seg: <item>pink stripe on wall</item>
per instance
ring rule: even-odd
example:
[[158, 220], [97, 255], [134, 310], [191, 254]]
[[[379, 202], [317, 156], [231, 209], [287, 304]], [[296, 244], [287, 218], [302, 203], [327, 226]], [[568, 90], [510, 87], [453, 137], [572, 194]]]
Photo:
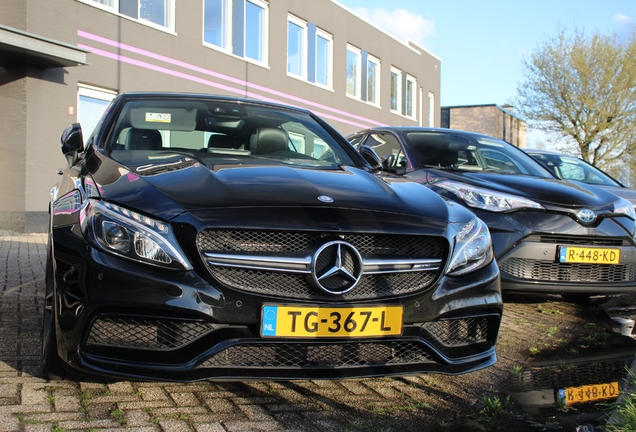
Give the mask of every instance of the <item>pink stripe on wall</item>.
[[[271, 102], [284, 104], [284, 102], [255, 93], [215, 82], [188, 74], [145, 62], [120, 55], [82, 44], [78, 44], [79, 48], [90, 50], [92, 54], [140, 67], [150, 70], [184, 79], [246, 97]], [[370, 126], [362, 124], [326, 113], [320, 112], [314, 110], [313, 112], [322, 117], [358, 127], [364, 129]]]
[[[207, 69], [188, 63], [135, 47], [112, 40], [80, 30], [77, 31], [78, 36], [123, 50], [131, 52], [193, 71], [224, 80], [236, 84], [243, 86], [249, 89], [258, 90], [279, 97], [301, 103], [306, 105], [331, 112], [338, 115], [347, 117], [367, 123], [365, 127], [369, 127], [368, 124], [374, 125], [385, 126], [386, 124], [318, 103], [253, 83], [239, 79]], [[335, 119], [342, 122], [341, 117], [335, 117], [332, 115], [323, 115], [324, 117]], [[344, 122], [349, 124], [358, 125], [358, 123]], [[260, 99], [267, 100], [266, 98], [261, 97]], [[240, 94], [245, 94], [242, 90]], [[279, 102], [282, 103], [290, 103], [288, 102]]]

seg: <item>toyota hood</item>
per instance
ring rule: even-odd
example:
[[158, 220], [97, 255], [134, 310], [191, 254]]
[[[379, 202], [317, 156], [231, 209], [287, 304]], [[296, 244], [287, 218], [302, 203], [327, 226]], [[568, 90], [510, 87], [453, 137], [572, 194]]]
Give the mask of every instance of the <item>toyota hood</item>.
[[432, 170], [428, 173], [427, 182], [432, 185], [437, 182], [446, 179], [464, 183], [479, 187], [514, 195], [525, 197], [548, 207], [565, 207], [576, 208], [580, 207], [595, 208], [605, 207], [619, 198], [608, 190], [589, 185], [585, 185], [575, 182], [522, 175], [516, 175], [489, 173], [465, 172]]

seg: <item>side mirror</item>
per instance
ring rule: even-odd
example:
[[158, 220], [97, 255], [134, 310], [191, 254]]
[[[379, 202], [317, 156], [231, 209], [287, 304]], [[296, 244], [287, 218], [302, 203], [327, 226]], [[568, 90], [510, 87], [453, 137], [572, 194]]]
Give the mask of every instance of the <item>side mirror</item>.
[[359, 151], [363, 158], [371, 165], [373, 169], [378, 170], [382, 170], [383, 166], [382, 167], [382, 162], [380, 158], [376, 152], [369, 146], [362, 145], [359, 147]]
[[60, 147], [67, 160], [69, 167], [73, 165], [77, 160], [78, 154], [84, 150], [83, 140], [83, 136], [80, 124], [78, 123], [74, 123], [67, 127], [62, 134]]

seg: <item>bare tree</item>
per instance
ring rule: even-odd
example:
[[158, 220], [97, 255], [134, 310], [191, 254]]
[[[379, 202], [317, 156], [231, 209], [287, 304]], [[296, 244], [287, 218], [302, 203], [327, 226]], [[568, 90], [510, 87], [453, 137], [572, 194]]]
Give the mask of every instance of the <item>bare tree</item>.
[[516, 104], [522, 116], [534, 127], [559, 138], [578, 145], [582, 158], [600, 167], [609, 167], [620, 160], [628, 163], [629, 155], [636, 147], [636, 29], [626, 41], [619, 41], [616, 36], [607, 36], [596, 33], [588, 37], [583, 30], [576, 30], [572, 36], [567, 35], [565, 29], [559, 29], [559, 35], [540, 44], [530, 57], [523, 60], [525, 81], [518, 84]]

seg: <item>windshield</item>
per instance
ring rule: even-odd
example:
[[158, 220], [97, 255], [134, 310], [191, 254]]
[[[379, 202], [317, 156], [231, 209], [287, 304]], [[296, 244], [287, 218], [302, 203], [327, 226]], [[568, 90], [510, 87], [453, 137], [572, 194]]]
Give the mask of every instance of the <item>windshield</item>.
[[608, 175], [592, 165], [585, 162], [573, 156], [544, 153], [533, 153], [531, 150], [526, 152], [559, 178], [569, 180], [575, 180], [590, 184], [618, 187], [622, 187], [622, 185]]
[[505, 142], [494, 138], [478, 135], [467, 135], [450, 132], [429, 132], [416, 131], [405, 133], [405, 138], [411, 146], [420, 165], [464, 171], [474, 171], [493, 172], [505, 174], [522, 174], [548, 178], [555, 178], [551, 174], [529, 156], [517, 148]]
[[345, 150], [320, 124], [307, 114], [285, 109], [241, 102], [200, 98], [174, 98], [129, 100], [120, 112], [107, 146], [112, 158], [129, 166], [169, 159], [172, 154], [190, 155], [209, 166], [220, 164], [287, 164], [305, 167], [336, 168], [342, 165], [354, 165], [353, 161]]

